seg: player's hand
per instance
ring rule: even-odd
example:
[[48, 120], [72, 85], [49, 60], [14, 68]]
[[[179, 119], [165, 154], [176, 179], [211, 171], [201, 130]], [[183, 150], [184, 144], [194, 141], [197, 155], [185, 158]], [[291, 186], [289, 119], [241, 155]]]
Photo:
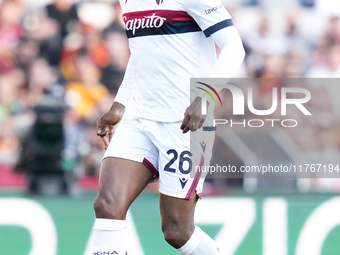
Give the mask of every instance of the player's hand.
[[[196, 97], [194, 101], [186, 110], [184, 114], [185, 115], [180, 128], [183, 130], [183, 133], [187, 133], [189, 130], [194, 131], [202, 127], [207, 115], [203, 115], [201, 110], [202, 98], [200, 97]], [[207, 104], [208, 106], [208, 101]]]
[[97, 135], [100, 136], [103, 141], [105, 146], [105, 150], [106, 150], [111, 140], [112, 139], [114, 126], [119, 123], [123, 116], [125, 107], [121, 104], [117, 102], [114, 102], [110, 110], [105, 113], [101, 116], [97, 122]]

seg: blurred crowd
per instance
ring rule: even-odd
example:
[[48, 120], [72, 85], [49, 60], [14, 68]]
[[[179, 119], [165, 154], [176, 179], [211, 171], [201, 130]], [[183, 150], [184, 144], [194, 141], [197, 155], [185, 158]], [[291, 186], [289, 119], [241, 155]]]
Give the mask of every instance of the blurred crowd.
[[[97, 175], [103, 152], [101, 140], [95, 134], [96, 119], [109, 108], [122, 81], [130, 53], [121, 18], [121, 11], [118, 1], [87, 1], [57, 0], [51, 1], [44, 6], [30, 1], [20, 0], [2, 0], [0, 6], [0, 164], [15, 165], [19, 157], [22, 141], [36, 119], [35, 107], [40, 104], [52, 104], [56, 99], [64, 103], [66, 111], [63, 118], [65, 151], [69, 151], [70, 158], [78, 163], [79, 175]], [[321, 0], [253, 1], [239, 0], [237, 1], [222, 1], [230, 12], [243, 40], [247, 55], [244, 63], [237, 76], [243, 78], [335, 78], [340, 77], [340, 12], [336, 13], [340, 8], [326, 9], [320, 5]], [[314, 95], [311, 103], [317, 115], [308, 125], [304, 125], [299, 132], [292, 134], [292, 138], [303, 151], [316, 154], [330, 149], [338, 153], [340, 145], [339, 104], [336, 96], [340, 90], [336, 87], [324, 87], [320, 81], [317, 85], [305, 85]], [[257, 95], [265, 95], [272, 88], [260, 85], [255, 88]], [[256, 103], [261, 106], [268, 107], [266, 100]], [[319, 137], [311, 142], [306, 135]], [[327, 1], [338, 5], [337, 0]]]
[[[78, 4], [71, 0], [57, 0], [43, 7], [32, 6], [23, 0], [3, 0], [0, 6], [0, 163], [15, 164], [18, 159], [20, 151], [20, 144], [36, 119], [34, 108], [40, 104], [51, 104], [56, 98], [65, 103], [64, 130], [65, 149], [71, 151], [71, 158], [83, 162], [83, 173], [95, 175], [102, 155], [102, 145], [94, 131], [96, 121], [101, 114], [109, 108], [121, 83], [129, 57], [129, 51], [127, 41], [120, 18], [120, 8], [117, 2], [109, 4], [89, 2]], [[100, 16], [103, 12], [104, 19]]]

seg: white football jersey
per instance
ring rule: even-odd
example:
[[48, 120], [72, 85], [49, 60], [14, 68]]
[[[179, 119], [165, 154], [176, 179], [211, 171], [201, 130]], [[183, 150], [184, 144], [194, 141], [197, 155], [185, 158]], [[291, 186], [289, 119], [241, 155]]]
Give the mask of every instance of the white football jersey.
[[214, 43], [209, 36], [220, 29], [233, 25], [230, 15], [219, 0], [120, 0], [126, 32], [129, 40], [131, 55], [126, 75], [133, 75], [135, 87], [126, 110], [124, 118], [135, 119], [139, 118], [163, 122], [176, 122], [183, 120], [185, 109], [190, 105], [190, 77], [208, 77], [216, 61], [216, 53]]

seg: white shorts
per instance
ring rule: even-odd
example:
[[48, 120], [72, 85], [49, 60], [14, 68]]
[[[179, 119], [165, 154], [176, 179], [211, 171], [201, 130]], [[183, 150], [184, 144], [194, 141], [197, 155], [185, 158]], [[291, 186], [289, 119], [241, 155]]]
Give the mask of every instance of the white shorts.
[[180, 128], [181, 122], [168, 123], [158, 122], [142, 119], [132, 120], [124, 118], [119, 124], [103, 158], [110, 157], [114, 157], [127, 159], [143, 163], [156, 178], [159, 178], [159, 189], [160, 193], [174, 197], [186, 199], [191, 199], [196, 194], [201, 197], [203, 187], [204, 175], [200, 169], [205, 165], [209, 165], [211, 158], [213, 145], [215, 134], [215, 128], [211, 127], [204, 127], [194, 132], [190, 132], [183, 134]]

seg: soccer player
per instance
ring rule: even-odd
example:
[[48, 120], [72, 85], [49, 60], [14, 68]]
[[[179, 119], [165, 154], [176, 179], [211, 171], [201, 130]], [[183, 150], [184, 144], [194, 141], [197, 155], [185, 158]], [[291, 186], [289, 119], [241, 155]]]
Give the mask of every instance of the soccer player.
[[[189, 176], [194, 164], [202, 166], [210, 162], [214, 129], [204, 124], [206, 116], [201, 114], [202, 99], [198, 95], [190, 105], [190, 77], [232, 77], [243, 61], [244, 51], [241, 40], [228, 13], [219, 0], [120, 0], [131, 54], [125, 76], [111, 109], [100, 117], [97, 124], [97, 133], [103, 140], [106, 150], [100, 172], [99, 193], [94, 202], [96, 217], [94, 229], [94, 255], [113, 254], [125, 255], [128, 249], [126, 216], [128, 208], [150, 181], [159, 177], [161, 224], [165, 240], [182, 255], [210, 255], [219, 254], [218, 248], [212, 239], [194, 224], [194, 211], [197, 199], [201, 195], [204, 180], [197, 171], [196, 176]], [[190, 131], [193, 139], [201, 150], [199, 154], [190, 151]], [[192, 134], [205, 133], [211, 140], [201, 141]], [[214, 42], [220, 47], [221, 51], [217, 61]], [[118, 125], [113, 135], [113, 128]]]

